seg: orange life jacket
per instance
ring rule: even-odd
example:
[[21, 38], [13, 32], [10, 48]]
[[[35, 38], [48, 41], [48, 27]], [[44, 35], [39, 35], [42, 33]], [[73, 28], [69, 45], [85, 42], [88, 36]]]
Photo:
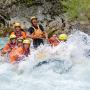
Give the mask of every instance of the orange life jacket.
[[22, 57], [24, 53], [24, 51], [22, 47], [15, 47], [17, 48], [13, 48], [9, 55], [10, 63], [12, 63], [18, 60], [18, 58]]
[[26, 32], [22, 31], [20, 32], [16, 33], [18, 32], [12, 32], [11, 35], [14, 35], [12, 34], [16, 35], [17, 38], [22, 37], [22, 38], [26, 38]]
[[9, 52], [7, 53], [9, 53], [11, 49], [12, 50], [16, 45], [16, 42], [15, 44], [11, 43], [7, 43], [3, 49], [1, 50], [5, 53]]
[[39, 24], [37, 29], [33, 27], [34, 29], [34, 33], [32, 33], [38, 37], [39, 36], [45, 37], [44, 32], [40, 29]]

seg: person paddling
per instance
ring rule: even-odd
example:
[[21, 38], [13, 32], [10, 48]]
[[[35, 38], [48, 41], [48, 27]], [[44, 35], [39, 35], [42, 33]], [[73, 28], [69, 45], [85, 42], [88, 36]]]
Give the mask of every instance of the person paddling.
[[12, 35], [16, 35], [17, 39], [18, 38], [22, 37], [23, 39], [26, 38], [26, 32], [22, 31], [22, 28], [20, 23], [15, 23], [14, 26], [14, 31], [10, 34]]
[[30, 56], [30, 40], [29, 39], [25, 39], [23, 42], [24, 54], [27, 58], [29, 54]]
[[16, 47], [16, 36], [14, 35], [10, 35], [9, 40], [9, 41], [2, 50], [1, 53], [2, 56], [7, 53], [10, 53], [13, 48]]
[[38, 21], [36, 17], [34, 16], [32, 17], [31, 18], [31, 22], [32, 26], [30, 27], [28, 31], [29, 33], [28, 37], [32, 38], [33, 40], [33, 44], [34, 48], [36, 48], [40, 45], [45, 43], [44, 42], [43, 39], [47, 38], [47, 35], [43, 28], [43, 26], [38, 24]]
[[21, 40], [23, 39], [18, 39], [17, 42], [17, 47], [13, 48], [9, 55], [10, 63], [13, 63], [11, 64], [22, 61], [26, 56], [27, 58], [30, 53], [30, 40], [29, 39]]
[[13, 63], [21, 60], [23, 56], [24, 52], [23, 47], [23, 39], [19, 38], [17, 40], [17, 46], [13, 48], [11, 52], [9, 53], [9, 57], [10, 63]]
[[49, 42], [51, 45], [52, 46], [57, 46], [59, 44], [59, 40], [56, 34], [53, 34], [55, 35], [51, 35], [53, 36], [49, 38]]

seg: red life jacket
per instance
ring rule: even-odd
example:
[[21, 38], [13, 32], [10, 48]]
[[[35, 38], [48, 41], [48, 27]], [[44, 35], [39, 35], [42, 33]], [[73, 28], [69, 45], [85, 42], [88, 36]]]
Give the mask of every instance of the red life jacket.
[[57, 46], [59, 44], [59, 40], [58, 42], [57, 38], [51, 37], [49, 40], [49, 41], [52, 47], [53, 46]]

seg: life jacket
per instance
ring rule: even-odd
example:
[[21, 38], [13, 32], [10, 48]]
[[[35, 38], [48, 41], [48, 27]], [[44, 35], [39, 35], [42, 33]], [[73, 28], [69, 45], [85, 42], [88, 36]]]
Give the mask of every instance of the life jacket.
[[56, 38], [51, 37], [49, 40], [49, 41], [51, 45], [52, 46], [56, 46], [60, 43], [59, 42]]
[[37, 30], [34, 26], [33, 29], [34, 27], [34, 33], [32, 33], [38, 37], [39, 36], [45, 37], [44, 36], [44, 32], [40, 29], [39, 24]]
[[22, 31], [18, 32], [12, 32], [11, 35], [14, 35], [12, 34], [16, 35], [17, 38], [22, 37], [22, 38], [26, 38], [26, 32]]
[[16, 43], [8, 43], [8, 45], [12, 50], [16, 45]]
[[16, 42], [15, 44], [11, 43], [7, 43], [3, 49], [3, 52], [8, 53], [16, 46]]
[[13, 48], [11, 52], [9, 54], [10, 63], [12, 63], [18, 60], [18, 58], [22, 57], [24, 53], [24, 51], [22, 47], [17, 47]]

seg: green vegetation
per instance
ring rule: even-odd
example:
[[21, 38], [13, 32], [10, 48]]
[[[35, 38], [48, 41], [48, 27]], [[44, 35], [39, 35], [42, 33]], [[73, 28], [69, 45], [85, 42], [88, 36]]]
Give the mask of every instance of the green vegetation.
[[[72, 21], [77, 20], [90, 20], [90, 0], [45, 0], [46, 2], [50, 2], [51, 4], [55, 4], [54, 5], [50, 11], [49, 9], [49, 14], [53, 15], [51, 16], [55, 15], [56, 16], [57, 15], [64, 14], [68, 16], [68, 20]], [[37, 3], [37, 1], [35, 0], [19, 0], [19, 2], [25, 4], [26, 6], [30, 6], [36, 3]], [[40, 0], [38, 0], [38, 2], [40, 2], [42, 1]]]
[[69, 18], [69, 20], [73, 20], [72, 21], [79, 19], [80, 20], [86, 20], [86, 19], [90, 20], [90, 0], [63, 0], [62, 3], [64, 5], [64, 9], [62, 10], [66, 11], [66, 13]]

